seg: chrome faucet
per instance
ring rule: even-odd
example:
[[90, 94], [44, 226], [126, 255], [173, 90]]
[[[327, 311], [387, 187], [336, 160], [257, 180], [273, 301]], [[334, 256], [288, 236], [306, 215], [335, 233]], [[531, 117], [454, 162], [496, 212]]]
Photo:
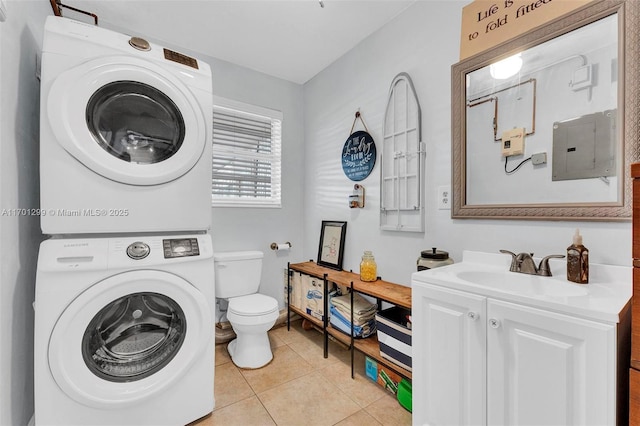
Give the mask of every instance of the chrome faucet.
[[507, 250], [500, 250], [501, 253], [510, 254], [512, 257], [512, 261], [510, 267], [510, 271], [513, 272], [544, 276], [552, 276], [552, 274], [548, 263], [550, 258], [564, 258], [564, 255], [550, 255], [543, 258], [540, 262], [538, 267], [536, 267], [533, 257], [533, 253], [522, 253], [516, 254]]

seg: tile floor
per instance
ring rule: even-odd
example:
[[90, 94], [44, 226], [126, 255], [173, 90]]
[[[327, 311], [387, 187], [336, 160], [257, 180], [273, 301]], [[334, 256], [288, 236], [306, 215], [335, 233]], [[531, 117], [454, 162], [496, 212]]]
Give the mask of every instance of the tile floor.
[[304, 331], [301, 326], [301, 321], [294, 321], [289, 332], [285, 326], [270, 330], [269, 335], [274, 355], [273, 361], [265, 367], [255, 370], [241, 370], [232, 363], [224, 344], [216, 345], [215, 390], [216, 408], [212, 414], [188, 426], [264, 425], [338, 425], [342, 426], [361, 425], [389, 425], [398, 426], [411, 424], [411, 414], [399, 405], [395, 397], [367, 378], [364, 373], [364, 355], [355, 352], [355, 380], [350, 377], [350, 351], [335, 342], [330, 342], [329, 357], [323, 359], [322, 334], [314, 330]]

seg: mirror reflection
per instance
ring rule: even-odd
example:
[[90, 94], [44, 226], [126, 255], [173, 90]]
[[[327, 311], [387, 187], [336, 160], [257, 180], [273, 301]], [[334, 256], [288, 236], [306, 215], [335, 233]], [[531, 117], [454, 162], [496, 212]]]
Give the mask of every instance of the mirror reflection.
[[573, 31], [466, 74], [466, 205], [609, 203], [620, 201], [622, 194], [623, 149], [618, 102], [619, 67], [618, 62], [618, 15], [613, 14]]

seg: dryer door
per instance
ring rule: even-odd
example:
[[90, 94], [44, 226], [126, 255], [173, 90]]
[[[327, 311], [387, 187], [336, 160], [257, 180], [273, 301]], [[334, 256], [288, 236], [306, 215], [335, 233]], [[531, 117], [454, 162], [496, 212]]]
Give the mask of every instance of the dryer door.
[[189, 88], [171, 73], [147, 61], [132, 57], [112, 56], [88, 61], [63, 73], [53, 81], [47, 100], [47, 115], [56, 140], [66, 151], [91, 170], [106, 178], [122, 183], [136, 185], [157, 185], [176, 179], [189, 171], [198, 161], [210, 139], [211, 131], [204, 116], [212, 113], [204, 110]]
[[112, 276], [94, 285], [74, 299], [61, 315], [52, 332], [48, 352], [50, 369], [59, 387], [69, 396], [82, 404], [99, 408], [111, 408], [132, 405], [144, 399], [153, 398], [183, 376], [195, 361], [210, 356], [213, 363], [213, 354], [206, 354], [205, 350], [213, 337], [211, 311], [206, 299], [196, 288], [181, 278], [167, 272], [139, 270]]

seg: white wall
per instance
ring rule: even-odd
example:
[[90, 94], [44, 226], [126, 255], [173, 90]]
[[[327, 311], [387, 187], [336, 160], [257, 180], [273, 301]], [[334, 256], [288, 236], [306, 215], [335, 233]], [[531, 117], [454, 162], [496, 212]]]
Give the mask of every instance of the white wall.
[[[39, 83], [35, 76], [36, 53], [41, 50], [42, 34], [45, 15], [50, 12], [49, 2], [41, 1], [7, 1], [8, 20], [0, 24], [0, 83], [1, 87], [0, 106], [0, 142], [2, 150], [0, 157], [0, 209], [35, 208], [39, 206], [38, 178]], [[37, 250], [40, 239], [39, 216], [10, 216], [3, 214], [0, 218], [0, 255], [2, 259], [0, 269], [0, 378], [0, 425], [25, 425], [33, 413], [33, 305]]]
[[[598, 223], [576, 222], [464, 220], [451, 220], [449, 210], [437, 210], [436, 187], [451, 183], [451, 102], [450, 67], [459, 60], [460, 23], [462, 7], [467, 4], [466, 0], [417, 1], [389, 24], [371, 36], [304, 85], [305, 135], [306, 154], [305, 171], [305, 258], [316, 258], [321, 220], [344, 220], [348, 222], [344, 268], [357, 270], [363, 250], [372, 250], [378, 263], [378, 274], [388, 281], [409, 285], [420, 251], [433, 247], [449, 251], [455, 261], [460, 261], [464, 249], [496, 252], [500, 249], [533, 252], [537, 255], [564, 254], [571, 243], [575, 226], [580, 227], [593, 262], [631, 265], [631, 223]], [[422, 134], [427, 146], [426, 163], [426, 232], [409, 234], [379, 230], [379, 163], [362, 183], [368, 192], [365, 209], [349, 209], [346, 201], [354, 185], [343, 173], [340, 160], [341, 149], [349, 134], [355, 113], [359, 109], [374, 139], [381, 144], [384, 112], [391, 80], [400, 72], [407, 72], [412, 78], [422, 110]]]
[[[282, 208], [235, 208], [221, 207], [212, 209], [212, 230], [214, 251], [257, 250], [264, 252], [262, 279], [260, 292], [274, 297], [279, 301], [280, 307], [284, 307], [283, 284], [283, 269], [287, 267], [287, 261], [296, 262], [301, 260], [303, 251], [303, 205], [304, 177], [303, 108], [302, 86], [266, 75], [220, 60], [209, 58], [214, 78], [214, 93], [220, 96], [255, 105], [277, 110], [283, 112], [282, 137]], [[272, 242], [287, 242], [292, 242], [292, 250], [273, 252], [269, 247]]]

